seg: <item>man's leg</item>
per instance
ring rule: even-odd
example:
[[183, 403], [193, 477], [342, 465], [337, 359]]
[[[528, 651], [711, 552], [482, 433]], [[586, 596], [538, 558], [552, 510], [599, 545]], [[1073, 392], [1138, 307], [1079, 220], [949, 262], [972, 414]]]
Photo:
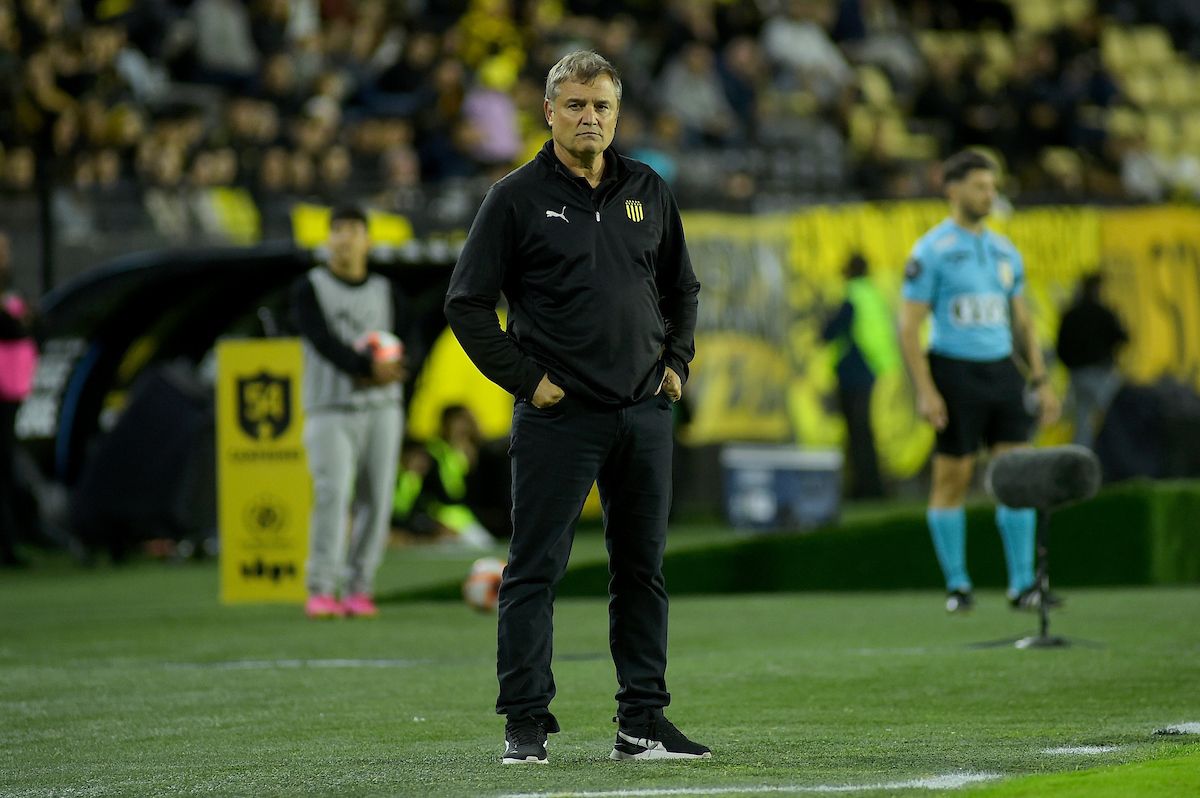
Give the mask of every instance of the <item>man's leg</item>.
[[616, 695], [620, 720], [630, 720], [668, 705], [670, 697], [665, 684], [667, 645], [668, 598], [661, 570], [667, 535], [667, 520], [671, 502], [672, 418], [669, 399], [661, 395], [620, 411], [622, 421], [615, 446], [600, 473], [598, 484], [604, 509], [610, 576], [610, 646], [620, 687]]
[[867, 387], [862, 389], [848, 390], [839, 389], [839, 397], [847, 428], [848, 447], [850, 458], [851, 489], [849, 494], [851, 498], [881, 498], [884, 492], [872, 427], [870, 413], [872, 389]]
[[945, 579], [947, 591], [969, 593], [972, 587], [966, 568], [966, 527], [963, 503], [970, 483], [975, 461], [975, 455], [954, 456], [936, 453], [933, 458], [931, 494], [927, 518], [935, 551]]
[[672, 417], [669, 398], [661, 395], [620, 411], [621, 422], [616, 443], [598, 478], [604, 511], [610, 573], [610, 645], [618, 677], [618, 729], [610, 758], [615, 760], [700, 759], [712, 757], [709, 748], [691, 740], [662, 715], [670, 699], [665, 682], [667, 646], [668, 598], [661, 570], [671, 501]]
[[496, 709], [512, 722], [534, 717], [551, 733], [559, 728], [548, 707], [556, 691], [551, 668], [554, 593], [568, 562], [576, 521], [611, 443], [617, 422], [616, 411], [591, 411], [576, 407], [557, 407], [542, 411], [527, 403], [518, 403], [514, 410], [510, 454], [512, 462], [513, 534], [499, 597], [497, 670], [500, 689]]
[[345, 533], [346, 514], [354, 472], [354, 450], [347, 426], [348, 419], [340, 412], [313, 413], [305, 419], [304, 438], [308, 464], [313, 483], [313, 506], [310, 518], [309, 556], [306, 568], [308, 592], [312, 595], [330, 595], [335, 592], [344, 567]]
[[361, 427], [359, 470], [354, 506], [354, 526], [351, 538], [348, 561], [347, 592], [352, 595], [373, 593], [375, 575], [381, 562], [389, 535], [392, 499], [396, 481], [402, 425], [402, 411], [397, 405], [387, 405], [369, 409], [358, 414], [358, 423]]

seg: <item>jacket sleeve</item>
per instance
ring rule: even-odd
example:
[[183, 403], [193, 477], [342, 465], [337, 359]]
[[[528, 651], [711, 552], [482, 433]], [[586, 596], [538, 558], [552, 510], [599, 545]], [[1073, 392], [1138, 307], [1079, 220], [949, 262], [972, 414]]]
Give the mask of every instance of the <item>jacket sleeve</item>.
[[310, 280], [305, 275], [293, 284], [291, 294], [291, 306], [292, 324], [302, 337], [309, 341], [317, 352], [340, 370], [352, 376], [370, 377], [372, 373], [372, 361], [368, 355], [356, 351], [339, 340], [331, 332]]
[[486, 196], [474, 221], [453, 272], [444, 305], [444, 311], [449, 325], [466, 353], [481, 373], [519, 399], [528, 399], [534, 394], [544, 372], [499, 325], [496, 308], [508, 269], [513, 261], [515, 250], [515, 222], [510, 205], [501, 192], [494, 186]]
[[664, 233], [659, 246], [656, 276], [660, 300], [659, 305], [666, 329], [666, 336], [663, 362], [678, 374], [682, 382], [686, 382], [689, 375], [689, 365], [695, 354], [694, 335], [697, 320], [699, 283], [695, 276], [686, 245], [678, 207], [672, 193], [664, 186]]

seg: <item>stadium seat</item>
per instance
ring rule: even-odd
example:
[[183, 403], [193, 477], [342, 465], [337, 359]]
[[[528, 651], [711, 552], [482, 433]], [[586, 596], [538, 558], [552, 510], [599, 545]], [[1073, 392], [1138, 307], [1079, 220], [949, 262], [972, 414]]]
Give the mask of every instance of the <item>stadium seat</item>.
[[1051, 31], [1059, 25], [1062, 18], [1062, 9], [1058, 3], [1046, 3], [1039, 0], [1023, 0], [1012, 3], [1017, 26], [1021, 31], [1029, 33], [1043, 33]]
[[1143, 117], [1137, 110], [1129, 106], [1116, 106], [1108, 110], [1106, 124], [1106, 129], [1112, 137], [1131, 137], [1139, 135], [1143, 132], [1145, 126]]
[[1171, 63], [1177, 58], [1168, 33], [1163, 27], [1154, 25], [1136, 27], [1133, 34], [1134, 42], [1138, 63], [1144, 66], [1163, 66]]
[[886, 110], [894, 107], [894, 96], [891, 84], [887, 76], [879, 67], [872, 65], [860, 65], [857, 70], [859, 87], [863, 97], [871, 108], [878, 110]]
[[1116, 75], [1123, 75], [1137, 60], [1130, 36], [1123, 28], [1117, 25], [1108, 25], [1103, 28], [1100, 37], [1100, 49], [1102, 61], [1106, 68]]
[[1185, 114], [1181, 119], [1180, 132], [1180, 141], [1181, 147], [1185, 152], [1200, 153], [1200, 110], [1194, 110]]
[[998, 31], [983, 31], [979, 37], [979, 44], [990, 66], [998, 70], [1001, 75], [1007, 76], [1010, 72], [1015, 57], [1013, 43], [1011, 39]]
[[1081, 157], [1077, 151], [1071, 148], [1063, 147], [1047, 147], [1042, 150], [1039, 159], [1044, 170], [1062, 185], [1079, 187], [1083, 185], [1084, 165]]
[[1163, 100], [1160, 81], [1152, 69], [1142, 68], [1128, 69], [1121, 80], [1121, 85], [1125, 95], [1131, 99], [1139, 108], [1147, 109], [1163, 105]]
[[1146, 115], [1146, 135], [1147, 143], [1151, 151], [1160, 154], [1174, 154], [1177, 144], [1177, 133], [1175, 120], [1172, 115], [1165, 112], [1153, 112]]

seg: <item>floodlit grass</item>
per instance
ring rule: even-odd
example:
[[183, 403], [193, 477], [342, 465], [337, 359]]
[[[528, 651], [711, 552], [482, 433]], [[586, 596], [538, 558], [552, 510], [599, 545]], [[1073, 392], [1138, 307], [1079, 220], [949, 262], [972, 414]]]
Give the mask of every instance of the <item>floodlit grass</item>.
[[[958, 791], [967, 796], [1193, 795], [1200, 787], [1196, 737], [1154, 737], [1155, 728], [1200, 719], [1200, 587], [1072, 590], [1051, 631], [1094, 644], [1038, 652], [970, 645], [1032, 632], [1035, 618], [1008, 610], [998, 592], [983, 592], [971, 617], [945, 617], [939, 593], [810, 594], [686, 597], [673, 601], [669, 682], [675, 698], [668, 715], [686, 732], [715, 749], [712, 761], [682, 763], [610, 763], [614, 684], [603, 599], [560, 600], [556, 620], [557, 713], [565, 731], [551, 738], [549, 767], [500, 767], [502, 719], [494, 715], [494, 619], [455, 603], [388, 603], [376, 621], [311, 623], [290, 606], [222, 607], [216, 603], [216, 566], [143, 564], [83, 570], [51, 558], [28, 572], [0, 574], [0, 795], [492, 795], [547, 792], [672, 790], [794, 788], [860, 784], [864, 796], [924, 791], [879, 786], [955, 773], [993, 774], [1006, 779]], [[391, 553], [379, 589], [391, 592], [464, 574], [472, 555], [412, 550]], [[1061, 746], [1115, 746], [1107, 752], [1072, 755], [1043, 753]], [[600, 541], [585, 535], [579, 541], [578, 559], [601, 557]]]

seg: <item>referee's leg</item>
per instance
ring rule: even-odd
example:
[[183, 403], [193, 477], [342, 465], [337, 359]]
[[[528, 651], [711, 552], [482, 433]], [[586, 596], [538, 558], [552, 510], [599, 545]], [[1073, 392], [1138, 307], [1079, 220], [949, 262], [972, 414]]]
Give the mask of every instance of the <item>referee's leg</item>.
[[513, 721], [533, 716], [542, 722], [548, 732], [559, 730], [548, 708], [556, 690], [551, 669], [554, 593], [567, 565], [576, 522], [608, 448], [616, 422], [616, 414], [564, 407], [540, 410], [527, 403], [518, 403], [514, 410], [511, 445], [513, 506], [513, 533], [499, 599], [497, 674], [500, 686], [496, 709]]
[[605, 513], [610, 569], [610, 645], [618, 679], [618, 713], [623, 721], [635, 721], [645, 713], [665, 707], [670, 700], [665, 681], [667, 650], [668, 597], [662, 573], [662, 562], [666, 541], [668, 515], [671, 501], [672, 439], [672, 417], [669, 399], [661, 395], [621, 411], [623, 421], [613, 450], [601, 472], [598, 484]]

